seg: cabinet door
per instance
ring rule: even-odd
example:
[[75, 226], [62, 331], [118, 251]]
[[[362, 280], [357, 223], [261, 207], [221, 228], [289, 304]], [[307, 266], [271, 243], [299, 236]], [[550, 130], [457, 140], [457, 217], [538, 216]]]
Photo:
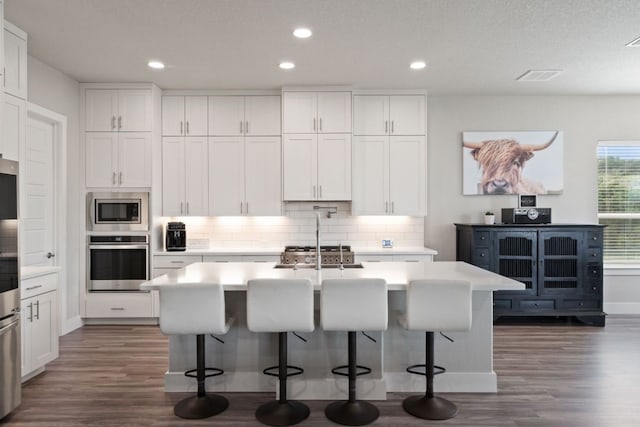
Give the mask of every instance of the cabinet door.
[[384, 215], [389, 213], [389, 174], [388, 137], [384, 136], [355, 137], [353, 149], [353, 195], [352, 210], [354, 215]]
[[584, 257], [580, 253], [583, 237], [581, 231], [539, 231], [538, 238], [538, 296], [577, 296], [582, 292], [579, 286], [581, 268], [580, 264]]
[[85, 92], [85, 127], [87, 132], [108, 132], [117, 130], [118, 102], [118, 94], [117, 90], [105, 89], [87, 89]]
[[45, 293], [33, 298], [33, 321], [31, 324], [31, 335], [30, 339], [31, 353], [31, 370], [37, 369], [58, 357], [58, 335], [57, 316], [56, 291]]
[[389, 189], [390, 213], [396, 215], [403, 215], [422, 216], [425, 212], [426, 187], [425, 160], [425, 137], [389, 137]]
[[4, 91], [12, 95], [27, 100], [27, 41], [21, 33], [10, 31], [13, 26], [6, 25], [9, 27], [4, 29], [4, 56], [5, 70]]
[[491, 270], [495, 272], [521, 282], [525, 284], [525, 290], [512, 292], [506, 291], [500, 291], [499, 294], [533, 295], [537, 295], [538, 257], [537, 249], [538, 245], [537, 236], [537, 231], [510, 231], [497, 231], [493, 232], [493, 253]]
[[87, 187], [113, 187], [117, 185], [118, 139], [118, 134], [111, 132], [105, 132], [101, 133], [85, 133], [86, 155], [86, 183]]
[[426, 103], [425, 96], [421, 95], [395, 95], [390, 97], [389, 109], [390, 119], [390, 135], [425, 135], [426, 131]]
[[351, 200], [351, 134], [333, 134], [331, 135], [318, 135], [318, 146], [317, 153], [318, 163], [317, 170], [318, 192], [317, 200]]
[[283, 95], [283, 133], [317, 133], [318, 123], [316, 115], [317, 107], [316, 92], [285, 92]]
[[281, 162], [281, 141], [279, 137], [246, 137], [245, 145], [245, 215], [269, 215], [278, 216], [282, 214], [282, 192], [281, 177], [282, 173]]
[[183, 135], [185, 126], [184, 123], [185, 107], [184, 103], [185, 99], [183, 96], [162, 96], [162, 136], [179, 136]]
[[121, 187], [151, 187], [151, 135], [148, 133], [127, 133], [118, 133], [118, 185]]
[[209, 142], [209, 215], [240, 215], [244, 213], [244, 202], [245, 198], [244, 191], [244, 142], [242, 137], [210, 137]]
[[315, 200], [317, 196], [317, 135], [285, 135], [283, 142], [283, 200]]
[[163, 198], [162, 203], [164, 216], [177, 216], [184, 215], [185, 191], [185, 159], [184, 138], [180, 137], [164, 137], [162, 143], [162, 173], [163, 177], [162, 184], [162, 192]]
[[218, 136], [240, 136], [244, 134], [245, 123], [244, 114], [244, 96], [211, 96], [209, 99], [209, 130], [211, 135]]
[[246, 135], [279, 136], [281, 133], [281, 103], [280, 96], [247, 96], [245, 99], [245, 120], [246, 126], [245, 131]]
[[127, 90], [118, 90], [118, 130], [125, 132], [133, 132], [137, 131], [144, 132], [150, 132], [152, 127], [151, 100], [151, 91], [146, 89], [138, 90]]
[[31, 346], [30, 346], [32, 330], [31, 326], [33, 310], [33, 301], [36, 298], [30, 298], [21, 300], [21, 375], [24, 376], [32, 371], [31, 364]]
[[365, 95], [363, 96], [354, 96], [354, 135], [387, 135], [389, 132], [389, 96], [371, 96]]
[[317, 109], [318, 125], [317, 129], [319, 133], [351, 133], [351, 92], [319, 92], [317, 95]]
[[0, 153], [4, 159], [19, 161], [19, 149], [21, 145], [26, 143], [25, 137], [26, 123], [26, 101], [5, 93], [4, 98], [3, 120], [4, 126], [2, 138], [0, 141]]
[[193, 216], [208, 216], [208, 145], [206, 137], [187, 137], [185, 140], [185, 214]]
[[206, 96], [186, 96], [185, 99], [184, 109], [185, 113], [185, 135], [190, 136], [206, 136], [208, 129], [208, 101]]

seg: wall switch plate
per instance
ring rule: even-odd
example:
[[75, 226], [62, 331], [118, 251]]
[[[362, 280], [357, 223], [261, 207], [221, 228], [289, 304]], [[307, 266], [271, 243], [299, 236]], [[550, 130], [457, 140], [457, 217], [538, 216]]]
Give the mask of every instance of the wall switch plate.
[[388, 240], [384, 239], [381, 241], [383, 249], [384, 248], [392, 248], [393, 246], [393, 240], [389, 239]]

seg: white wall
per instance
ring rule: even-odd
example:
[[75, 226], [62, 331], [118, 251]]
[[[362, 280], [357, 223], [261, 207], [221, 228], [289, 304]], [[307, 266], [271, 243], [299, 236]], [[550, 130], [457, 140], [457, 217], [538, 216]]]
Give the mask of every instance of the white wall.
[[79, 173], [80, 160], [78, 156], [79, 150], [79, 83], [66, 75], [29, 55], [28, 60], [28, 101], [63, 115], [67, 117], [67, 236], [60, 237], [66, 239], [67, 249], [65, 271], [61, 276], [62, 280], [60, 286], [66, 286], [66, 312], [61, 320], [62, 330], [67, 332], [70, 324], [79, 325], [79, 310], [80, 284], [78, 259], [80, 259], [80, 251], [85, 249], [81, 246], [81, 238], [77, 225], [80, 221], [80, 216], [84, 210], [79, 189], [80, 178]]
[[[428, 215], [425, 220], [425, 245], [438, 251], [437, 260], [455, 260], [455, 233], [454, 222], [481, 222], [483, 211], [490, 210], [499, 212], [501, 207], [517, 207], [516, 196], [462, 196], [462, 131], [562, 130], [564, 134], [564, 191], [562, 195], [538, 197], [538, 206], [552, 208], [553, 223], [597, 223], [597, 168], [596, 145], [599, 140], [640, 139], [640, 96], [429, 96], [428, 133]], [[611, 276], [605, 275], [605, 312], [629, 312], [630, 307], [640, 313], [640, 284], [626, 276]], [[621, 303], [633, 304], [623, 309]]]

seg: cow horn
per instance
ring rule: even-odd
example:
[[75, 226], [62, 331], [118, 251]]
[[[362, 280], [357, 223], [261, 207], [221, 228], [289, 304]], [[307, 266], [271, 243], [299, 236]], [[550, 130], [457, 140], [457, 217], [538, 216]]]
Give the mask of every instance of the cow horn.
[[556, 131], [552, 138], [547, 142], [543, 144], [535, 145], [523, 145], [522, 148], [527, 151], [539, 151], [545, 149], [551, 145], [555, 140], [558, 135], [559, 131]]
[[482, 147], [483, 143], [475, 143], [463, 141], [463, 146], [467, 148], [474, 149], [478, 149]]

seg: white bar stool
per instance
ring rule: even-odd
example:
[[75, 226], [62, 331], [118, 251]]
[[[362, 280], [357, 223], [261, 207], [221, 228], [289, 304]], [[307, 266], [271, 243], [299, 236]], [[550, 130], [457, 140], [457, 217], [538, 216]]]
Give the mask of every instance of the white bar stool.
[[[339, 424], [356, 426], [370, 424], [379, 417], [379, 410], [369, 402], [356, 400], [356, 377], [372, 371], [368, 368], [357, 365], [356, 352], [356, 331], [379, 331], [386, 330], [388, 324], [387, 285], [385, 279], [369, 278], [361, 279], [330, 279], [322, 281], [321, 296], [321, 321], [323, 329], [329, 331], [348, 331], [348, 369], [349, 389], [347, 401], [337, 401], [332, 403], [325, 408], [325, 414], [328, 419]], [[344, 375], [337, 370], [345, 367], [332, 368], [333, 373]], [[356, 372], [359, 367], [362, 372]]]
[[[310, 410], [306, 405], [298, 401], [287, 400], [287, 377], [300, 374], [305, 371], [301, 368], [287, 365], [287, 331], [310, 332], [314, 330], [313, 307], [313, 285], [309, 279], [254, 279], [247, 282], [247, 325], [249, 330], [255, 332], [278, 332], [279, 342], [278, 366], [267, 368], [262, 372], [268, 375], [277, 376], [279, 380], [279, 399], [268, 402], [260, 406], [256, 411], [255, 416], [263, 424], [275, 426], [289, 426], [299, 423], [309, 416]], [[278, 374], [272, 373], [274, 369], [278, 369]]]
[[[161, 331], [168, 335], [196, 335], [197, 353], [197, 369], [185, 371], [185, 376], [197, 378], [197, 395], [182, 400], [175, 405], [174, 412], [176, 416], [188, 419], [197, 419], [206, 418], [223, 412], [228, 406], [228, 399], [218, 395], [207, 395], [205, 389], [205, 378], [223, 374], [223, 370], [215, 368], [205, 368], [205, 334], [211, 334], [220, 335], [228, 332], [233, 319], [225, 320], [225, 304], [223, 288], [218, 284], [186, 283], [162, 285], [159, 291], [160, 311], [159, 322]], [[206, 371], [213, 372], [206, 375]]]
[[[424, 396], [410, 396], [403, 401], [403, 408], [410, 414], [419, 418], [433, 420], [444, 420], [454, 417], [458, 411], [456, 406], [446, 399], [434, 396], [433, 381], [436, 368], [442, 374], [446, 369], [434, 365], [434, 332], [467, 331], [471, 329], [472, 318], [471, 287], [470, 282], [454, 280], [414, 280], [408, 284], [406, 299], [406, 315], [401, 320], [407, 330], [421, 330], [426, 331], [426, 342], [425, 346], [426, 360], [426, 365], [414, 365], [407, 368], [408, 372], [426, 376], [426, 392]], [[425, 373], [415, 370], [419, 367], [425, 367]]]

